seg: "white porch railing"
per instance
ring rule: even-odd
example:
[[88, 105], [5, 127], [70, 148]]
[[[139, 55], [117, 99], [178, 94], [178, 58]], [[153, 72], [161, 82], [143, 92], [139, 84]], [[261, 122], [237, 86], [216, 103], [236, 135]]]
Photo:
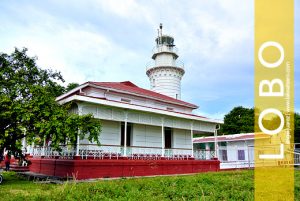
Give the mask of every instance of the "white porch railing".
[[202, 150], [195, 150], [194, 153], [194, 158], [198, 160], [210, 160], [215, 157], [215, 151], [211, 150], [206, 150], [202, 149], [204, 150], [200, 149]]
[[151, 159], [156, 160], [161, 159], [161, 155], [162, 153], [161, 148], [141, 147], [127, 147], [126, 150], [126, 155], [129, 159], [138, 160], [138, 159], [147, 160]]
[[76, 154], [76, 150], [74, 148], [67, 146], [63, 146], [65, 147], [61, 147], [61, 152], [53, 150], [51, 147], [36, 147], [32, 149], [32, 153], [31, 151], [33, 157], [40, 157], [42, 156], [46, 158], [54, 158], [69, 159], [73, 159]]
[[[154, 147], [126, 147], [126, 154], [124, 146], [116, 146], [100, 145], [102, 146], [94, 145], [80, 145], [79, 150], [79, 156], [83, 159], [118, 159], [125, 156], [129, 159], [134, 160], [157, 160], [163, 158], [169, 160], [186, 160], [192, 158], [192, 149], [174, 149], [176, 148], [168, 149], [164, 149], [164, 157], [162, 157], [162, 149]], [[45, 158], [54, 158], [73, 159], [76, 154], [76, 149], [69, 146], [64, 146], [60, 152], [56, 151], [49, 147], [37, 147], [32, 150], [33, 157], [39, 157], [43, 156]]]
[[79, 150], [79, 155], [81, 158], [82, 159], [118, 159], [122, 156], [123, 148], [124, 147], [116, 146], [107, 146], [89, 145], [80, 145]]

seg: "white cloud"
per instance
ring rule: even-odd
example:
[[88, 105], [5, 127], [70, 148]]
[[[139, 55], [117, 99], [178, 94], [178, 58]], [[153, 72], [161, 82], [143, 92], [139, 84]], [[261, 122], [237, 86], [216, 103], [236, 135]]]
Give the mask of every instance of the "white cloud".
[[[182, 57], [187, 63], [191, 62], [191, 67], [194, 71], [198, 66], [197, 61], [201, 58], [209, 62], [219, 59], [224, 61], [232, 59], [237, 59], [232, 57], [232, 49], [240, 50], [247, 40], [251, 44], [252, 33], [248, 31], [252, 24], [251, 7], [251, 2], [247, 3], [231, 0], [225, 3], [222, 1], [192, 1], [184, 4], [178, 1], [140, 1], [128, 0], [124, 1], [116, 0], [108, 1], [88, 1], [84, 3], [78, 1], [71, 5], [69, 10], [92, 7], [98, 8], [99, 12], [103, 12], [100, 17], [108, 13], [131, 21], [123, 21], [126, 23], [144, 22], [144, 25], [153, 27], [153, 35], [155, 36], [157, 25], [161, 22], [165, 22], [164, 32], [174, 35]], [[94, 48], [94, 44], [99, 44], [103, 33], [94, 31], [100, 24], [94, 24], [90, 25], [88, 22], [83, 24], [75, 24], [66, 18], [60, 18], [55, 16], [52, 9], [46, 10], [46, 8], [41, 9], [33, 4], [26, 4], [23, 6], [14, 7], [13, 9], [17, 14], [25, 17], [26, 25], [13, 25], [8, 21], [6, 26], [18, 26], [14, 31], [19, 32], [25, 32], [25, 36], [28, 43], [36, 41], [42, 45], [48, 46], [49, 40], [53, 47], [55, 43], [59, 43], [54, 51], [58, 51], [63, 54], [67, 54], [71, 53], [80, 46], [92, 47], [86, 56], [91, 52], [99, 51], [98, 55], [103, 53], [100, 48]], [[115, 44], [110, 40], [112, 49], [117, 49], [119, 45]], [[131, 40], [129, 35], [124, 35], [124, 41]], [[74, 39], [70, 49], [70, 41], [68, 35]], [[91, 13], [84, 13], [93, 17], [94, 14], [92, 10]], [[61, 4], [56, 2], [57, 3], [50, 6], [55, 6]], [[39, 57], [44, 53], [38, 52]], [[19, 13], [27, 13], [23, 16]], [[94, 32], [88, 35], [92, 29]], [[145, 48], [151, 50], [151, 46]], [[72, 60], [76, 59], [78, 55], [75, 56]], [[105, 40], [110, 39], [108, 35]], [[86, 27], [87, 23], [91, 27]], [[28, 30], [32, 30], [27, 35]], [[207, 70], [203, 67], [201, 70]], [[61, 40], [56, 41], [59, 37]], [[239, 9], [235, 9], [238, 5]], [[45, 54], [49, 54], [45, 50]], [[222, 64], [218, 67], [222, 68]]]
[[[61, 22], [60, 19], [45, 13], [35, 10], [30, 7], [31, 15], [39, 19], [31, 23], [29, 20], [27, 25], [16, 24], [8, 25], [11, 23], [7, 22], [6, 26], [13, 31], [14, 36], [7, 35], [3, 41], [1, 51], [8, 52], [12, 52], [14, 47], [27, 47], [29, 50], [29, 55], [38, 57], [37, 62], [39, 66], [46, 68], [51, 68], [55, 70], [61, 71], [63, 76], [67, 82], [75, 82], [82, 83], [89, 80], [106, 81], [122, 80], [122, 63], [137, 59], [137, 53], [125, 48], [106, 37], [99, 32], [94, 31], [93, 27], [87, 27], [83, 26], [79, 27], [65, 22]], [[16, 12], [20, 9], [16, 8]]]
[[104, 12], [114, 14], [129, 20], [133, 23], [136, 21], [141, 21], [153, 27], [153, 33], [155, 33], [159, 23], [164, 22], [164, 32], [175, 36], [175, 40], [179, 48], [182, 55], [189, 55], [201, 57], [207, 60], [216, 59], [230, 60], [232, 57], [232, 50], [244, 48], [246, 42], [251, 45], [253, 44], [253, 1], [244, 2], [233, 0], [225, 1], [190, 1], [183, 3], [180, 1], [173, 1], [169, 0], [163, 1], [138, 1], [130, 0], [126, 1], [114, 0], [109, 1], [100, 1], [99, 4]]
[[240, 104], [251, 105], [253, 97], [253, 35], [254, 22], [253, 1], [227, 0], [186, 1], [162, 0], [110, 0], [62, 1], [56, 0], [39, 2], [35, 0], [12, 3], [0, 2], [2, 10], [0, 14], [1, 23], [0, 30], [0, 52], [11, 52], [13, 47], [28, 47], [31, 55], [37, 55], [39, 65], [48, 68], [50, 67], [61, 71], [67, 82], [77, 82], [82, 83], [89, 80], [102, 81], [115, 81], [130, 80], [143, 87], [148, 87], [149, 82], [145, 72], [145, 67], [151, 56], [151, 52], [159, 23], [164, 23], [163, 33], [174, 35], [176, 44], [179, 49], [179, 59], [185, 63], [186, 73], [182, 80], [183, 97], [197, 104], [205, 102], [207, 106], [200, 110], [212, 117], [221, 117], [226, 109], [223, 104], [235, 105]]
[[133, 19], [137, 16], [140, 17], [139, 14], [140, 14], [139, 11], [141, 10], [141, 6], [134, 0], [128, 0], [124, 1], [116, 0], [112, 0], [108, 1], [99, 1], [99, 4], [105, 12], [110, 12], [121, 17], [129, 18]]
[[228, 113], [219, 112], [215, 113], [209, 113], [198, 110], [194, 111], [194, 113], [196, 113], [194, 114], [205, 117], [209, 117], [211, 119], [220, 120], [224, 120], [224, 116]]

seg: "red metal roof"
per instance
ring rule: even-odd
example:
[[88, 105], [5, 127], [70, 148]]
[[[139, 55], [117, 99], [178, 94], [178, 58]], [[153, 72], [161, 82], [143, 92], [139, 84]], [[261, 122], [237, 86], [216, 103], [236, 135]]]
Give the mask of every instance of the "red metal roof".
[[154, 92], [150, 90], [144, 89], [137, 86], [131, 82], [130, 81], [120, 82], [91, 82], [91, 81], [87, 83], [93, 84], [97, 86], [113, 89], [118, 90], [125, 92], [133, 93], [133, 94], [146, 96], [150, 98], [153, 98], [158, 99], [162, 101], [167, 101], [176, 104], [183, 105], [187, 107], [193, 108], [195, 109], [199, 107], [195, 105], [187, 102], [186, 102], [158, 93]]

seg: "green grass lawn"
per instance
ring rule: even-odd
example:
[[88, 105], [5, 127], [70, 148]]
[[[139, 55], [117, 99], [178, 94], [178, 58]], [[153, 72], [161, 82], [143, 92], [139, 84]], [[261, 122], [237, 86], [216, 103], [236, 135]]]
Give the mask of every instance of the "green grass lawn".
[[[185, 176], [160, 177], [148, 178], [139, 178], [99, 181], [87, 183], [73, 183], [67, 182], [63, 184], [41, 184], [19, 178], [14, 172], [4, 173], [5, 182], [0, 187], [0, 200], [89, 200], [152, 200], [239, 200], [254, 200], [254, 191], [253, 182], [254, 172], [250, 170], [248, 171], [233, 171], [227, 172], [205, 173], [195, 175]], [[300, 181], [300, 172], [297, 170], [295, 181], [296, 200], [300, 200]]]

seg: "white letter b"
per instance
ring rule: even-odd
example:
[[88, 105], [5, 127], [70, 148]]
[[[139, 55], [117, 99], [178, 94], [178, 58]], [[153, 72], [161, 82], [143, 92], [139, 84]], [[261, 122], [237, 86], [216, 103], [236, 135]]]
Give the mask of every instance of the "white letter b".
[[[279, 79], [274, 79], [270, 82], [269, 80], [262, 80], [259, 85], [259, 96], [284, 96], [284, 89], [283, 82]], [[273, 86], [276, 84], [278, 84], [280, 88], [280, 91], [278, 92], [273, 92]], [[267, 86], [269, 90], [266, 92], [265, 93], [263, 89], [265, 85], [266, 86]]]

